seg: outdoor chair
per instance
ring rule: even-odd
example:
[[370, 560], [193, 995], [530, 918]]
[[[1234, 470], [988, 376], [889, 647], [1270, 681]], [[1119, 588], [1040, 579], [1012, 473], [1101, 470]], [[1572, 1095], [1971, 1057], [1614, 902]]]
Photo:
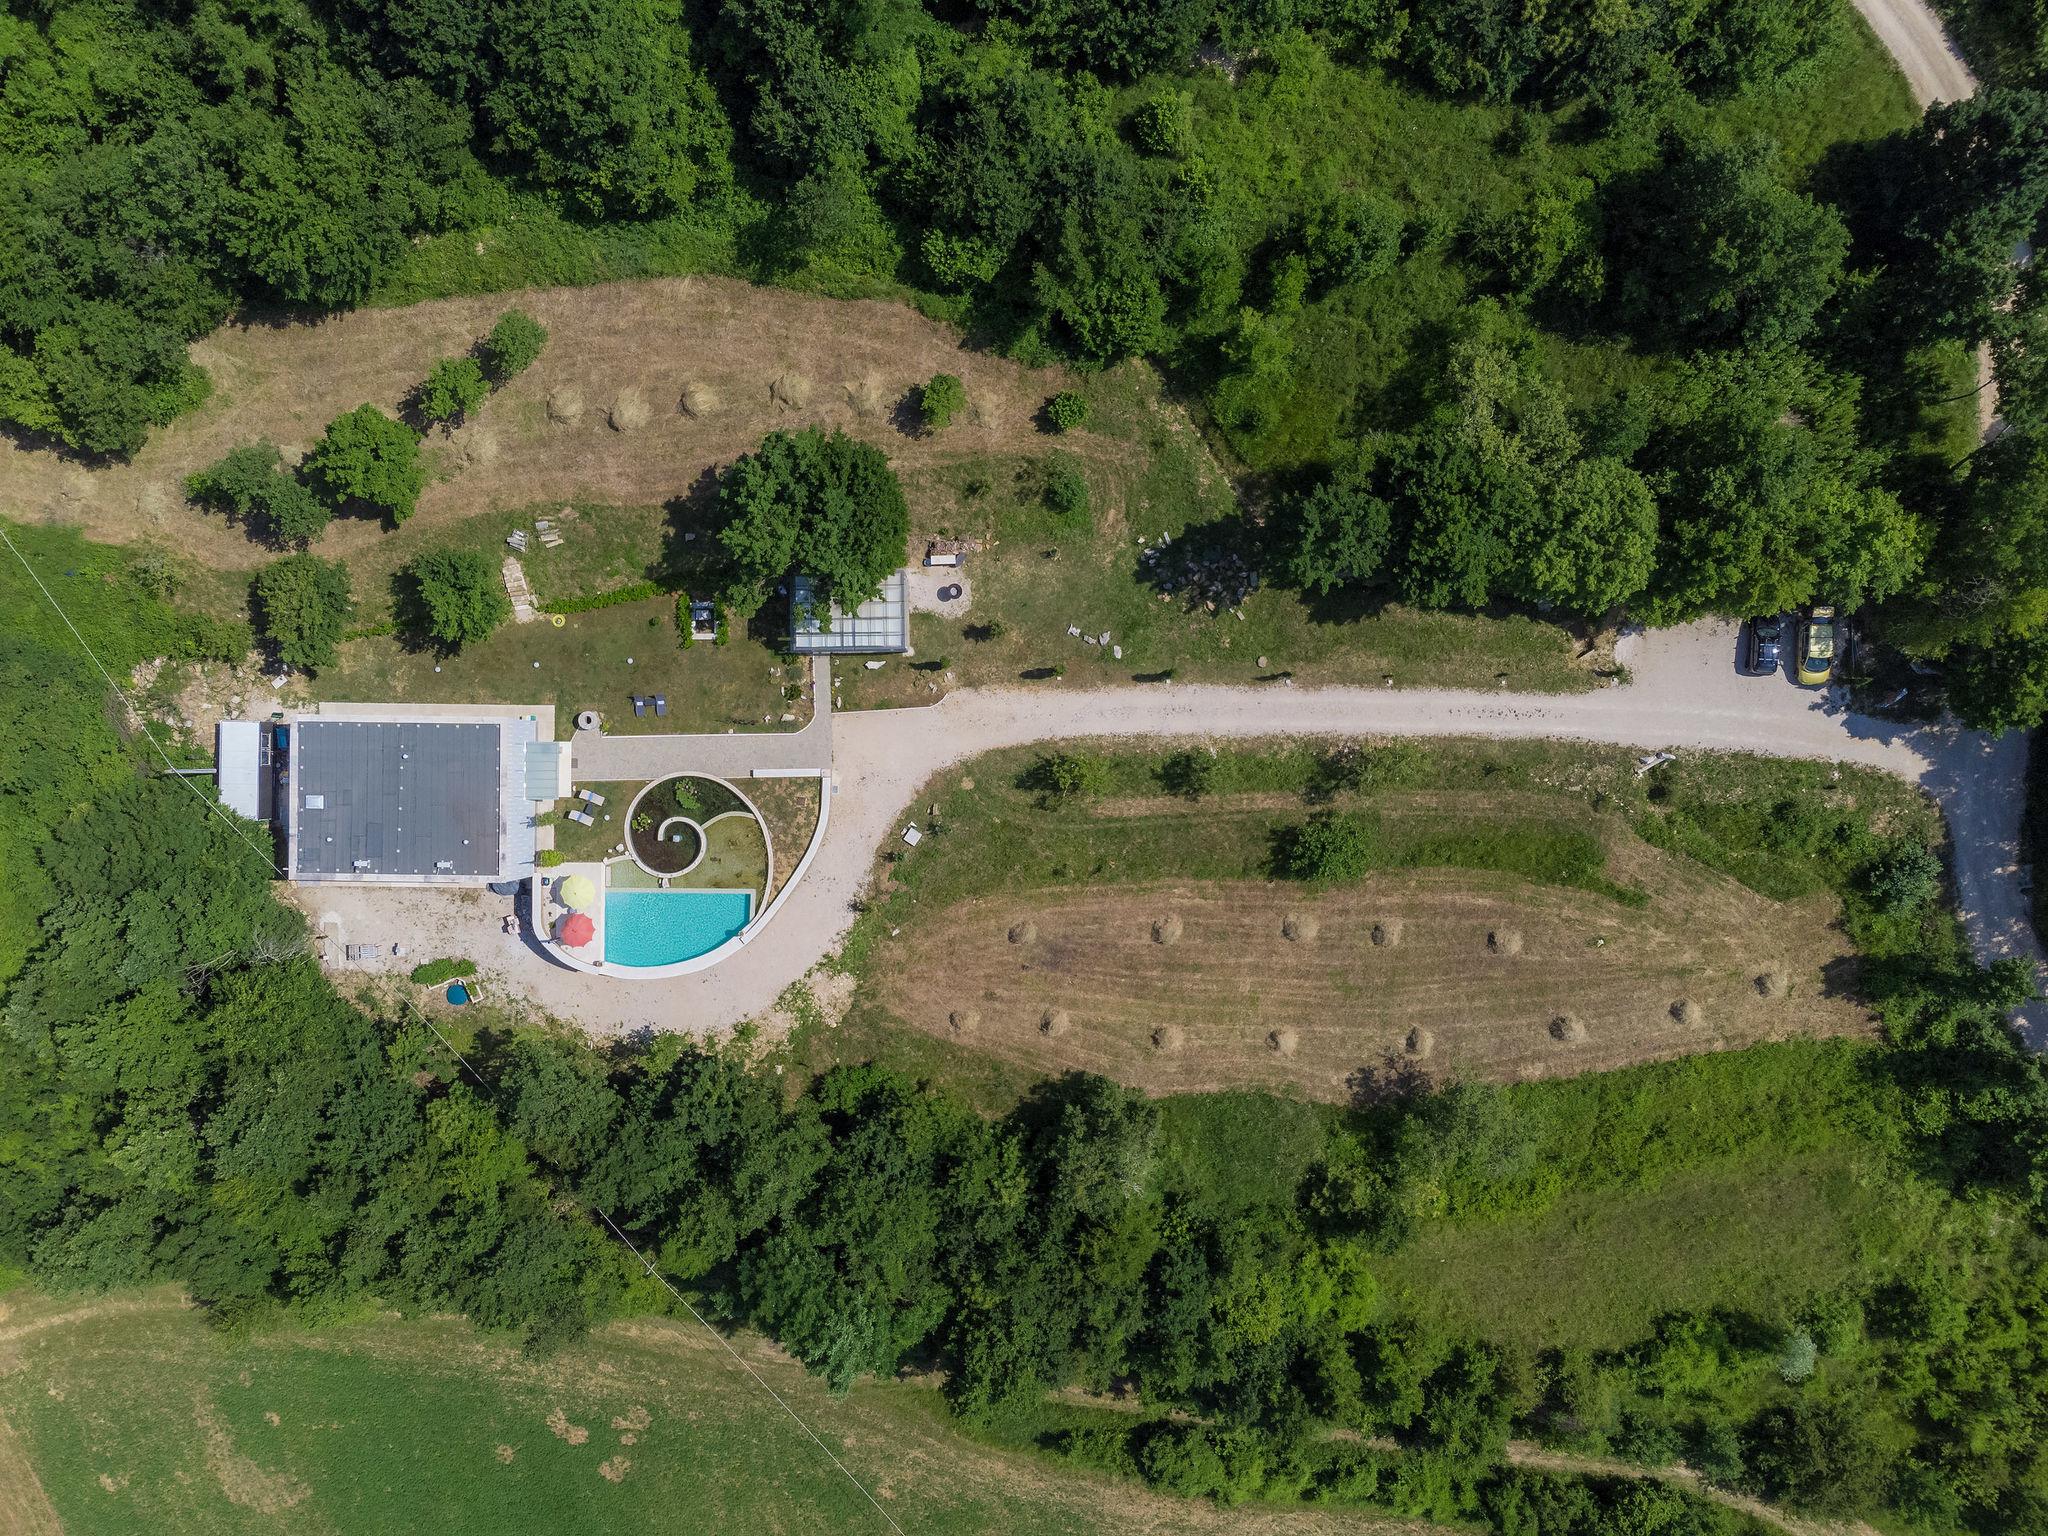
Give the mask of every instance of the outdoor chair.
[[641, 695], [632, 695], [633, 710], [636, 717], [645, 716], [646, 701]]
[[654, 699], [655, 715], [665, 718], [667, 711], [666, 699], [665, 694], [656, 694]]

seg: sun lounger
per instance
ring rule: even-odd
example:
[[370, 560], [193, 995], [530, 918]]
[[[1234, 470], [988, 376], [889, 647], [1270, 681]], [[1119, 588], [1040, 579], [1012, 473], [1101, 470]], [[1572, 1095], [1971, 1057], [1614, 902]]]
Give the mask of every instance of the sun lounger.
[[653, 697], [656, 716], [666, 718], [667, 708], [665, 694], [658, 694]]
[[570, 820], [585, 826], [594, 826], [594, 818], [584, 811], [572, 809], [567, 813]]
[[646, 700], [641, 696], [633, 695], [632, 700], [635, 717], [645, 716]]
[[578, 798], [587, 804], [601, 807], [606, 804], [606, 797], [586, 787], [578, 792]]

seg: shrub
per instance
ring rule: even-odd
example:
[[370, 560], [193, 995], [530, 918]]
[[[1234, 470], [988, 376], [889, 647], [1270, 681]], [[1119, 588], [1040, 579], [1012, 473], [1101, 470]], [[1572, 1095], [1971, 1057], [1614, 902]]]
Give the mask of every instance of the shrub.
[[457, 423], [481, 405], [488, 396], [490, 386], [479, 363], [469, 356], [438, 359], [416, 393], [416, 406], [423, 417], [433, 422]]
[[1375, 848], [1375, 825], [1369, 818], [1355, 813], [1321, 812], [1281, 836], [1277, 863], [1282, 873], [1292, 878], [1320, 884], [1357, 880], [1371, 867]]
[[[653, 581], [641, 581], [605, 591], [581, 596], [549, 599], [536, 605], [541, 611], [566, 615], [597, 610], [632, 602], [645, 600], [659, 595], [661, 587]], [[681, 610], [681, 622], [687, 634], [687, 603]]]
[[1023, 776], [1023, 787], [1035, 791], [1045, 803], [1058, 804], [1080, 796], [1100, 794], [1109, 784], [1109, 768], [1104, 760], [1093, 755], [1068, 752], [1056, 752], [1041, 756]]
[[967, 404], [963, 382], [956, 376], [942, 372], [922, 387], [919, 397], [919, 408], [924, 427], [929, 432], [941, 431]]
[[408, 428], [367, 403], [333, 421], [305, 460], [304, 471], [337, 503], [358, 502], [380, 510], [394, 523], [401, 523], [412, 515], [425, 482], [425, 470], [419, 456], [419, 438]]
[[1391, 271], [1398, 258], [1405, 223], [1399, 209], [1384, 199], [1369, 195], [1346, 194], [1327, 199], [1312, 207], [1303, 227], [1303, 252], [1310, 273], [1319, 284], [1332, 287]]
[[1939, 856], [1929, 847], [1917, 841], [1899, 840], [1872, 867], [1869, 878], [1871, 898], [1881, 910], [1890, 913], [1905, 912], [1924, 905], [1936, 897], [1940, 889], [1942, 870]]
[[1209, 751], [1197, 749], [1190, 749], [1172, 754], [1162, 762], [1159, 771], [1160, 782], [1169, 793], [1191, 800], [1199, 800], [1213, 789], [1218, 770], [1218, 761]]
[[332, 664], [354, 608], [346, 566], [301, 552], [278, 560], [257, 574], [253, 591], [262, 629], [284, 664], [310, 673]]
[[410, 980], [416, 984], [426, 986], [439, 985], [449, 981], [475, 976], [476, 965], [469, 960], [456, 958], [443, 958], [420, 964], [409, 973]]
[[513, 309], [500, 316], [485, 340], [483, 350], [492, 375], [501, 384], [523, 371], [537, 359], [546, 344], [548, 331], [523, 311]]
[[1055, 431], [1064, 433], [1084, 425], [1090, 415], [1087, 400], [1076, 391], [1062, 391], [1050, 397], [1045, 408], [1046, 418]]
[[1078, 464], [1070, 455], [1059, 453], [1050, 457], [1045, 470], [1044, 500], [1047, 506], [1060, 521], [1082, 525], [1087, 521], [1090, 509], [1089, 491], [1086, 479]]
[[693, 622], [691, 616], [691, 599], [687, 593], [678, 593], [675, 599], [674, 616], [680, 639], [680, 646], [684, 649], [693, 648], [695, 643]]
[[538, 851], [536, 858], [537, 867], [549, 868], [558, 866], [565, 862], [566, 856], [564, 852], [558, 849], [546, 849]]
[[479, 552], [440, 550], [420, 555], [408, 568], [418, 606], [416, 620], [427, 635], [451, 650], [484, 639], [513, 612], [504, 590], [500, 574], [489, 558]]
[[324, 529], [332, 514], [307, 485], [284, 468], [279, 449], [265, 440], [235, 448], [211, 466], [186, 477], [185, 494], [195, 503], [228, 513], [241, 520], [256, 535], [282, 545], [302, 547]]
[[1798, 1384], [1812, 1377], [1817, 1367], [1818, 1351], [1815, 1339], [1806, 1329], [1800, 1328], [1795, 1330], [1787, 1339], [1777, 1358], [1776, 1365], [1780, 1377], [1789, 1384]]
[[1193, 98], [1191, 92], [1169, 88], [1162, 90], [1138, 106], [1130, 118], [1131, 129], [1138, 146], [1147, 153], [1179, 159], [1187, 157], [1194, 143]]

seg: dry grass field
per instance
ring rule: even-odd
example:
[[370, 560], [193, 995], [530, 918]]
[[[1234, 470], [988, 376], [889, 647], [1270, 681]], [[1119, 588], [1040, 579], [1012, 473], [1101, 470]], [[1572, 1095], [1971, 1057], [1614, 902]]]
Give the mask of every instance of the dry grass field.
[[1357, 884], [1314, 894], [1295, 884], [1245, 880], [1168, 881], [1011, 891], [927, 911], [878, 948], [870, 972], [877, 1002], [911, 1028], [1039, 1074], [1086, 1068], [1156, 1094], [1261, 1087], [1345, 1103], [1452, 1073], [1505, 1081], [1596, 1071], [1783, 1037], [1852, 1034], [1872, 1028], [1870, 1014], [1842, 993], [1854, 964], [1827, 895], [1781, 904], [1614, 826], [1606, 835], [1608, 878], [1649, 894], [1644, 906], [1492, 872], [1454, 869], [1383, 870]]
[[[439, 470], [412, 522], [395, 537], [371, 522], [339, 518], [313, 547], [325, 556], [354, 556], [388, 537], [409, 541], [466, 514], [556, 500], [646, 506], [689, 493], [708, 469], [731, 461], [777, 426], [828, 425], [881, 444], [904, 468], [1043, 445], [1034, 417], [1065, 376], [964, 349], [957, 332], [896, 303], [837, 301], [705, 276], [435, 301], [403, 309], [365, 309], [312, 322], [253, 320], [227, 327], [194, 346], [193, 357], [212, 377], [215, 392], [200, 410], [155, 433], [131, 462], [91, 467], [49, 452], [13, 450], [0, 458], [0, 504], [21, 519], [78, 525], [97, 541], [155, 543], [213, 567], [254, 568], [273, 556], [237, 529], [186, 504], [182, 480], [238, 444], [268, 438], [295, 460], [337, 415], [365, 401], [393, 410], [439, 357], [467, 352], [505, 308], [523, 307], [550, 329], [544, 355], [454, 433], [431, 432], [426, 445]], [[911, 389], [942, 371], [961, 376], [970, 402], [967, 414], [937, 437], [905, 432], [898, 409]], [[1103, 451], [1103, 441], [1079, 432], [1065, 446]]]

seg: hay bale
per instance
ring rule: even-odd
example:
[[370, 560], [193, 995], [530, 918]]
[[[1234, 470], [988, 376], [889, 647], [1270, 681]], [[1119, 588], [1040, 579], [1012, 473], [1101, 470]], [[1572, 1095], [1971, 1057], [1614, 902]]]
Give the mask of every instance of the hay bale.
[[701, 419], [713, 415], [720, 409], [721, 401], [717, 393], [708, 386], [695, 381], [684, 384], [679, 396], [678, 407], [682, 414], [693, 419]]
[[1761, 996], [1770, 1000], [1781, 1000], [1789, 994], [1790, 976], [1784, 968], [1775, 966], [1765, 970], [1755, 978], [1755, 988]]
[[1180, 1026], [1172, 1024], [1156, 1027], [1151, 1034], [1151, 1042], [1154, 1049], [1163, 1053], [1177, 1053], [1182, 1047], [1185, 1039], [1184, 1032]]
[[586, 407], [581, 392], [573, 386], [564, 385], [551, 392], [547, 398], [545, 407], [548, 420], [553, 423], [566, 426], [576, 425], [583, 417]]
[[1495, 929], [1488, 933], [1486, 943], [1489, 952], [1497, 955], [1510, 956], [1519, 955], [1523, 948], [1523, 939], [1518, 930], [1506, 929]]
[[1042, 1016], [1040, 1023], [1041, 1032], [1048, 1037], [1057, 1038], [1067, 1033], [1072, 1028], [1072, 1021], [1069, 1012], [1063, 1009], [1049, 1009]]
[[1015, 946], [1035, 942], [1037, 935], [1034, 923], [1027, 921], [1013, 925], [1008, 931], [1008, 941]]
[[1403, 931], [1403, 921], [1398, 918], [1387, 918], [1375, 923], [1371, 932], [1372, 943], [1379, 947], [1391, 947], [1399, 944]]
[[980, 1028], [980, 1016], [978, 1011], [970, 1009], [951, 1011], [948, 1022], [952, 1033], [957, 1036], [973, 1034]]
[[1552, 1038], [1562, 1043], [1575, 1044], [1583, 1042], [1587, 1037], [1587, 1031], [1582, 1021], [1572, 1014], [1564, 1013], [1556, 1016], [1550, 1021], [1549, 1032]]
[[1153, 923], [1151, 930], [1152, 941], [1157, 944], [1170, 945], [1177, 943], [1181, 938], [1183, 931], [1182, 919], [1175, 913]]
[[813, 387], [811, 381], [801, 373], [792, 371], [779, 376], [770, 384], [770, 396], [773, 401], [792, 408], [800, 408], [808, 404], [812, 397]]
[[1291, 914], [1283, 920], [1281, 932], [1284, 938], [1292, 942], [1313, 942], [1321, 932], [1318, 918], [1309, 914]]
[[608, 409], [607, 422], [612, 430], [623, 433], [637, 430], [647, 425], [651, 417], [651, 412], [643, 393], [631, 388], [621, 391]]
[[1697, 1002], [1689, 998], [1680, 998], [1671, 1005], [1670, 1014], [1675, 1021], [1688, 1028], [1696, 1028], [1702, 1023], [1703, 1013]]
[[1297, 1052], [1299, 1045], [1299, 1036], [1297, 1031], [1289, 1026], [1270, 1031], [1267, 1038], [1270, 1049], [1283, 1056], [1291, 1057]]
[[867, 418], [879, 415], [886, 409], [888, 402], [882, 383], [877, 375], [870, 373], [857, 379], [848, 381], [842, 385], [847, 402], [857, 415]]
[[1433, 1053], [1435, 1042], [1433, 1033], [1427, 1029], [1418, 1026], [1410, 1031], [1404, 1042], [1404, 1047], [1408, 1055], [1420, 1059], [1426, 1059]]

